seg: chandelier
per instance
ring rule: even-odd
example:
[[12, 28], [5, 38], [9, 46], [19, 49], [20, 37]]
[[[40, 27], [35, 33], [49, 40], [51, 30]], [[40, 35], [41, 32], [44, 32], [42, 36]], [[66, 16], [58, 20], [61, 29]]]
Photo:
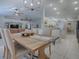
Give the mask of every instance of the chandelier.
[[38, 8], [40, 8], [41, 0], [29, 0], [31, 1], [27, 0], [24, 0], [24, 6], [25, 8], [30, 10], [33, 11], [37, 9]]
[[22, 10], [20, 9], [26, 10], [26, 9], [30, 11], [32, 11], [39, 10], [41, 2], [41, 0], [23, 0], [23, 6], [25, 6], [21, 8], [15, 7], [12, 8], [8, 11], [13, 12], [13, 15], [19, 16], [24, 14]]

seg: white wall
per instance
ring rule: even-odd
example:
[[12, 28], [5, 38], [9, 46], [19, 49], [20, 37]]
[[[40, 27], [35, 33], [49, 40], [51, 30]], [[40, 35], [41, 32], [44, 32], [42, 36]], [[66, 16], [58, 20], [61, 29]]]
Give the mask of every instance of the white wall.
[[40, 28], [42, 23], [41, 21], [44, 19], [38, 18], [35, 19], [33, 19], [32, 22], [32, 27], [36, 27], [37, 23], [38, 24]]
[[0, 27], [2, 28], [4, 25], [4, 17], [0, 16]]

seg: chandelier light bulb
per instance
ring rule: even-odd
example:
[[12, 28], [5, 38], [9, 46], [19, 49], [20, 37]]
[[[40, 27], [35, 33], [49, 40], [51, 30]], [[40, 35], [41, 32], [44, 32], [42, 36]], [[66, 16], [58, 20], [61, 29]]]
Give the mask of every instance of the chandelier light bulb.
[[37, 2], [38, 6], [40, 3], [41, 2]]
[[26, 5], [27, 1], [25, 0], [24, 2]]
[[33, 3], [31, 3], [31, 6], [33, 6]]

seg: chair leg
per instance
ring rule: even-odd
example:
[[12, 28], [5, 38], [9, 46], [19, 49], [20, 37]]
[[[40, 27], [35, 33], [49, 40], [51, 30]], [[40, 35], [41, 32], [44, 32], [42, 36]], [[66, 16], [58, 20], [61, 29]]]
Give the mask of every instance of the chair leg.
[[4, 46], [3, 53], [3, 59], [5, 56], [5, 48]]
[[33, 53], [31, 53], [30, 58], [31, 59], [33, 59]]
[[8, 48], [3, 49], [5, 50], [4, 53], [4, 59], [8, 59]]
[[49, 46], [49, 53], [51, 56], [51, 43]]

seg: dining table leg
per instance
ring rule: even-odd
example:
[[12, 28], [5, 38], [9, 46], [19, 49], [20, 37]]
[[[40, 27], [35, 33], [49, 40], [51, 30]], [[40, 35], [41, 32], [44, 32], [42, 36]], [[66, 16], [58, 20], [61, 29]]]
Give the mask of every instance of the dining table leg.
[[39, 55], [39, 59], [48, 59], [48, 58], [45, 53], [45, 48], [43, 47], [38, 50]]

